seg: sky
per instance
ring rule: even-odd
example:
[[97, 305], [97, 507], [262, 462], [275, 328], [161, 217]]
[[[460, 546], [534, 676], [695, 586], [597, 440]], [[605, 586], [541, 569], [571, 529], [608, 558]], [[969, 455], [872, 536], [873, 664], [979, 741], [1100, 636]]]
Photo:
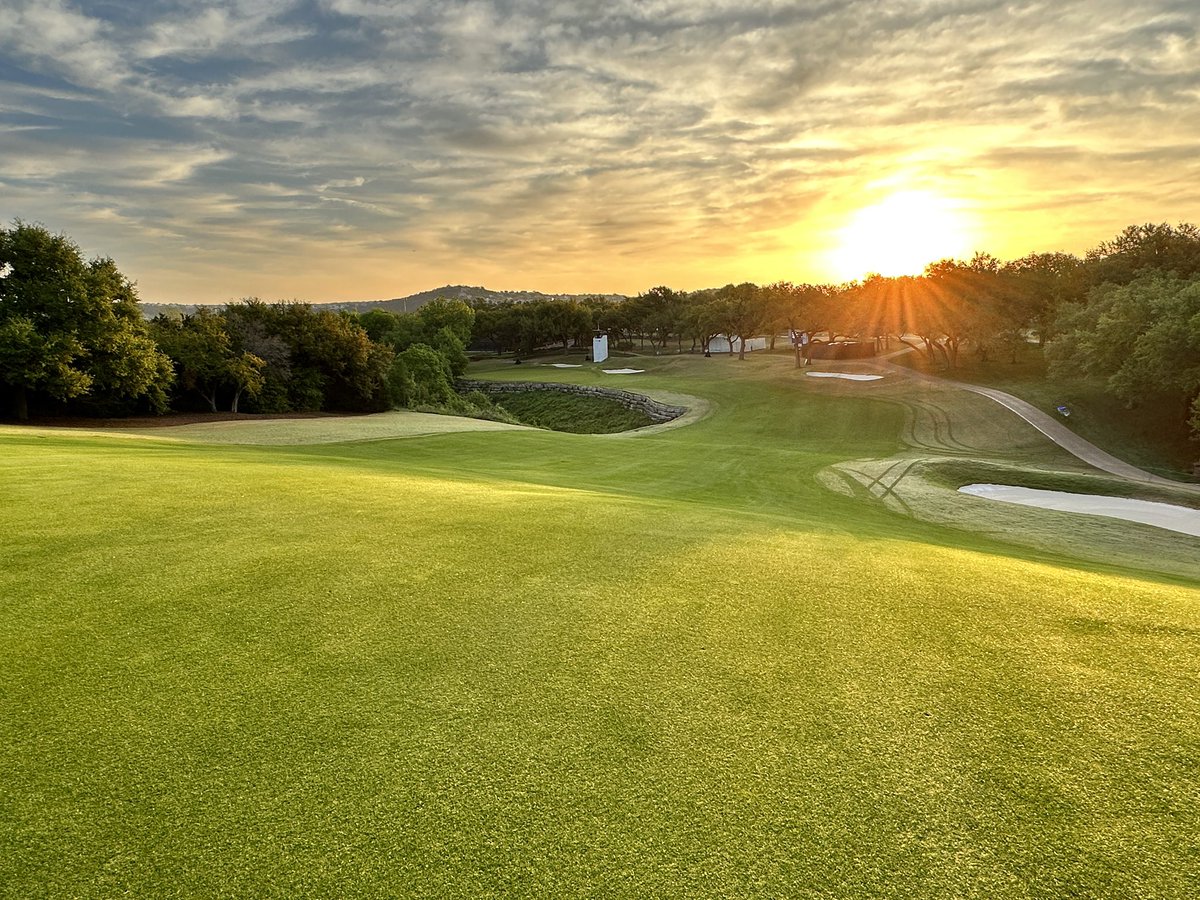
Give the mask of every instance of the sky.
[[0, 6], [0, 223], [35, 222], [72, 237], [88, 255], [112, 256], [148, 302], [222, 302], [248, 296], [316, 301], [392, 298], [450, 283], [554, 293], [638, 293], [661, 283], [683, 291], [741, 281], [839, 281], [985, 251], [1007, 260], [1037, 251], [1084, 252], [1133, 223], [1200, 221], [1200, 5], [1193, 0], [1004, 2], [993, 0], [820, 0], [740, 2], [721, 0], [394, 0], [164, 0], [5, 0]]

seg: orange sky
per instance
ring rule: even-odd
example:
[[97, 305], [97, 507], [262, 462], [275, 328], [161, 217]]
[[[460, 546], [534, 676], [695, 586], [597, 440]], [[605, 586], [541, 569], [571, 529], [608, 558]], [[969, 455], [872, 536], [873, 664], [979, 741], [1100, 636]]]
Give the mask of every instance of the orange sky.
[[1200, 220], [1200, 11], [1172, 0], [1142, 3], [882, 2], [567, 2], [375, 3], [368, 0], [139, 4], [129, 7], [17, 0], [0, 10], [0, 217], [35, 221], [73, 236], [88, 253], [111, 255], [151, 302], [218, 302], [245, 296], [315, 301], [390, 298], [453, 282], [549, 292], [637, 292], [661, 283], [685, 290], [737, 281], [836, 280], [984, 250], [1005, 259], [1044, 249], [1082, 252], [1133, 223]]

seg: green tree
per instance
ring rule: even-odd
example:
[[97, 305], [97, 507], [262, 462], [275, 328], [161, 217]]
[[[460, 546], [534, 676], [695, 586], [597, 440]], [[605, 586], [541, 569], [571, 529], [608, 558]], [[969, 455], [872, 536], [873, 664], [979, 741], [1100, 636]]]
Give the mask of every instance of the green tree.
[[0, 322], [0, 380], [12, 390], [17, 418], [23, 421], [28, 419], [28, 393], [39, 390], [56, 399], [66, 400], [86, 392], [92, 383], [92, 377], [72, 364], [80, 354], [79, 344], [75, 339], [61, 332], [47, 334], [40, 332], [31, 320], [23, 316], [12, 316]]
[[[828, 328], [834, 309], [835, 289], [827, 285], [802, 284], [796, 285], [789, 282], [778, 282], [764, 288], [767, 298], [768, 323], [773, 331], [785, 329], [798, 335], [806, 332], [811, 337], [818, 332]], [[795, 367], [802, 366], [802, 347], [798, 344], [794, 344]], [[880, 331], [869, 331], [873, 334], [887, 333]]]
[[1131, 405], [1155, 394], [1175, 399], [1182, 419], [1191, 422], [1194, 437], [1200, 439], [1200, 332], [1200, 278], [1184, 279], [1152, 271], [1123, 286], [1109, 283], [1092, 288], [1085, 304], [1072, 304], [1062, 308], [1057, 325], [1059, 335], [1047, 344], [1046, 352], [1052, 376], [1085, 375], [1103, 377], [1108, 390]]
[[1183, 277], [1200, 274], [1200, 228], [1190, 223], [1182, 223], [1174, 227], [1166, 223], [1131, 225], [1113, 239], [1102, 243], [1086, 254], [1086, 266], [1090, 282], [1095, 285], [1105, 283], [1126, 284], [1149, 272], [1168, 273]]
[[683, 328], [693, 343], [693, 351], [698, 348], [708, 354], [711, 340], [721, 332], [723, 310], [720, 303], [715, 298], [715, 291], [708, 289], [688, 293], [682, 317]]
[[1042, 346], [1052, 335], [1053, 325], [1058, 311], [1064, 304], [1082, 302], [1087, 289], [1086, 274], [1083, 262], [1075, 255], [1063, 253], [1036, 253], [1005, 263], [1002, 272], [1007, 281], [1009, 309], [1005, 313], [1009, 323], [1032, 332]]
[[454, 396], [453, 377], [444, 355], [426, 344], [416, 344], [397, 354], [388, 378], [393, 387], [395, 401], [408, 407], [441, 407], [452, 402]]
[[[174, 364], [179, 385], [188, 391], [193, 391], [205, 400], [212, 412], [218, 412], [218, 393], [227, 387], [236, 391], [232, 405], [236, 411], [237, 398], [247, 386], [254, 394], [260, 387], [261, 368], [266, 365], [260, 358], [240, 359], [243, 355], [235, 352], [224, 318], [210, 309], [201, 306], [194, 314], [177, 318], [158, 316], [151, 323], [154, 339]], [[256, 376], [248, 375], [251, 369], [258, 371]], [[239, 384], [239, 379], [245, 379], [245, 384]]]
[[747, 340], [760, 334], [767, 320], [768, 314], [763, 292], [757, 285], [750, 283], [743, 283], [737, 285], [729, 284], [719, 289], [716, 293], [717, 308], [724, 332], [730, 340], [730, 353], [733, 353], [733, 340], [736, 336], [740, 341], [739, 359], [744, 360]]
[[396, 326], [399, 315], [384, 309], [374, 309], [358, 315], [359, 323], [372, 341], [379, 342], [389, 342], [389, 334]]
[[464, 348], [470, 344], [476, 312], [463, 301], [439, 298], [422, 305], [415, 314], [422, 325], [422, 337], [429, 338], [445, 328], [455, 335]]
[[107, 257], [85, 262], [78, 247], [67, 236], [50, 234], [45, 228], [17, 222], [11, 229], [0, 229], [0, 270], [6, 273], [0, 280], [0, 325], [11, 323], [1, 331], [9, 343], [4, 354], [7, 367], [0, 378], [13, 395], [19, 416], [27, 415], [29, 395], [40, 395], [59, 401], [77, 399], [93, 411], [124, 412], [141, 402], [154, 411], [163, 411], [172, 374], [170, 363], [150, 338], [137, 303], [135, 287]]

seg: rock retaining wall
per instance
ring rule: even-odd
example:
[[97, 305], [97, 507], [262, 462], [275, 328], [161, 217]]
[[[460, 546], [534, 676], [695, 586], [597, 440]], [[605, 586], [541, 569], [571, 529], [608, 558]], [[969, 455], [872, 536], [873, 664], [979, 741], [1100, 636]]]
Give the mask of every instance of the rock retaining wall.
[[655, 423], [661, 423], [673, 420], [687, 412], [687, 408], [665, 404], [643, 395], [623, 390], [571, 384], [518, 381], [481, 381], [465, 379], [457, 379], [456, 389], [463, 393], [476, 390], [489, 394], [520, 393], [534, 391], [550, 391], [585, 396], [601, 397], [617, 402], [626, 408], [641, 411]]

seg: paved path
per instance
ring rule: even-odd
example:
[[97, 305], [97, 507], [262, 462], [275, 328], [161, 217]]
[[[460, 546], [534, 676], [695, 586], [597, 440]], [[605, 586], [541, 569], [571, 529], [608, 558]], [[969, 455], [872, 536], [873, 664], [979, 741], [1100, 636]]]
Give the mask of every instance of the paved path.
[[1087, 463], [1106, 472], [1134, 481], [1167, 486], [1200, 494], [1200, 485], [1170, 480], [1145, 471], [1115, 457], [1082, 438], [1052, 417], [1022, 399], [995, 389], [933, 376], [888, 362], [884, 359], [876, 363], [880, 368], [930, 384], [961, 389], [983, 396], [1006, 407], [1068, 452]]

